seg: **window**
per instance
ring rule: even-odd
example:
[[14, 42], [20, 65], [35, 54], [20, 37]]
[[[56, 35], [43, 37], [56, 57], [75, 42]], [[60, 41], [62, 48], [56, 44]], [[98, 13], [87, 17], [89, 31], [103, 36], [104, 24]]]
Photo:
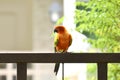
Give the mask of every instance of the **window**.
[[0, 78], [0, 80], [6, 80], [6, 76], [5, 75], [1, 75]]
[[[27, 66], [28, 69], [31, 69], [32, 67], [32, 63], [28, 63]], [[17, 65], [16, 63], [13, 63], [13, 67], [14, 69], [18, 66]]]
[[27, 66], [28, 69], [31, 69], [32, 67], [32, 63], [28, 63]]
[[[32, 75], [28, 75], [27, 78], [27, 80], [33, 80], [32, 77]], [[14, 75], [12, 80], [17, 80], [17, 77]], [[7, 80], [5, 79], [0, 79], [1, 80]]]
[[0, 63], [0, 69], [5, 69], [6, 67], [6, 63]]
[[15, 74], [13, 77], [13, 80], [17, 80]]
[[33, 80], [31, 75], [28, 75], [27, 78], [27, 80]]

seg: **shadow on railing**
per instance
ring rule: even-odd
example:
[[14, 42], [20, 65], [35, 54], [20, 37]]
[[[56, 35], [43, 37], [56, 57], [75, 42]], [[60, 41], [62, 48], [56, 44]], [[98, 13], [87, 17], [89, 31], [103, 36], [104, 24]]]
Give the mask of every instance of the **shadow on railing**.
[[62, 54], [46, 53], [15, 53], [17, 54], [13, 53], [15, 54], [9, 53], [5, 54], [0, 54], [0, 63], [17, 63], [17, 80], [27, 80], [27, 63], [54, 63], [58, 62], [63, 63], [97, 63], [98, 69], [98, 79], [96, 80], [107, 80], [107, 64], [110, 63], [120, 63], [120, 54], [105, 54], [107, 53], [101, 54], [88, 54], [90, 53], [83, 54], [73, 53], [75, 54], [68, 53], [70, 54]]

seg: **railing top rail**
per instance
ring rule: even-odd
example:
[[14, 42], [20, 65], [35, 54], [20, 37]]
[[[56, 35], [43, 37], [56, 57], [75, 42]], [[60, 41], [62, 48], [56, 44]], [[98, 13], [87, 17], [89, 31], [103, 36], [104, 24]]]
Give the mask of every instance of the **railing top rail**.
[[104, 63], [102, 62], [109, 63], [120, 63], [120, 54], [110, 54], [106, 53], [102, 54], [98, 53], [99, 54], [95, 53], [97, 54], [83, 53], [85, 54], [81, 53], [83, 54], [74, 53], [70, 53], [66, 54], [65, 52], [65, 54], [53, 53], [15, 53], [17, 54], [13, 53], [5, 53], [7, 54], [3, 53], [0, 53], [0, 63], [17, 63], [21, 62], [28, 63], [52, 63], [59, 62], [63, 63], [61, 62], [68, 63], [102, 63], [100, 62]]

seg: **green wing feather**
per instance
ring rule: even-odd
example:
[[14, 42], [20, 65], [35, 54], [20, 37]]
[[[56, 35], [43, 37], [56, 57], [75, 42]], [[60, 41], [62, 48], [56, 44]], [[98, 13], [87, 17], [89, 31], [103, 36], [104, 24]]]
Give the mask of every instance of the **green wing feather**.
[[57, 44], [58, 46], [59, 39], [57, 34], [55, 34], [54, 39], [54, 46], [55, 52], [57, 52], [56, 49]]
[[72, 43], [72, 37], [73, 36], [69, 35], [70, 40], [69, 47]]
[[57, 33], [54, 38], [54, 47], [56, 47], [58, 43], [59, 39]]

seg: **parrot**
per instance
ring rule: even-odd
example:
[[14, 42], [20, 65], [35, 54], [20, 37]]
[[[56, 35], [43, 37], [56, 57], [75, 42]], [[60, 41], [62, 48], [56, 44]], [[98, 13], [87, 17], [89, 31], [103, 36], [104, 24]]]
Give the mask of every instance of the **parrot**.
[[[69, 34], [67, 30], [64, 26], [60, 25], [57, 25], [59, 26], [55, 26], [54, 31], [55, 36], [54, 37], [54, 47], [55, 53], [67, 53], [68, 48], [69, 48], [72, 43], [72, 37], [70, 33]], [[60, 63], [56, 63], [55, 66], [54, 71], [57, 76], [57, 74], [59, 69]]]

